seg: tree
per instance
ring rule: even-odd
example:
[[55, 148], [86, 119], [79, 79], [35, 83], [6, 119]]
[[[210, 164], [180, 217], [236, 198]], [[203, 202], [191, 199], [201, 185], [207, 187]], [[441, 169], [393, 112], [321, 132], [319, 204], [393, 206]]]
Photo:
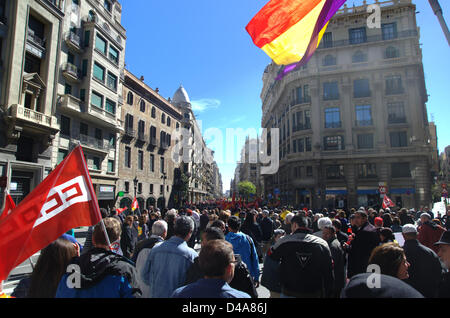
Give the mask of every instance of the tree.
[[238, 193], [246, 197], [248, 202], [248, 197], [253, 194], [253, 195], [256, 194], [256, 187], [252, 182], [248, 181], [243, 181], [238, 184]]

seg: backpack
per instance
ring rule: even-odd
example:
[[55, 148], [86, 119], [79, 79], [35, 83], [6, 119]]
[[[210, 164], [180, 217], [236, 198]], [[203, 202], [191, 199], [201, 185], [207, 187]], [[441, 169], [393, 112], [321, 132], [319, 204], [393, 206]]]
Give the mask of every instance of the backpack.
[[237, 262], [235, 266], [234, 278], [230, 283], [230, 287], [245, 292], [253, 298], [258, 298], [258, 294], [254, 282], [246, 265], [241, 259], [240, 255], [235, 255]]

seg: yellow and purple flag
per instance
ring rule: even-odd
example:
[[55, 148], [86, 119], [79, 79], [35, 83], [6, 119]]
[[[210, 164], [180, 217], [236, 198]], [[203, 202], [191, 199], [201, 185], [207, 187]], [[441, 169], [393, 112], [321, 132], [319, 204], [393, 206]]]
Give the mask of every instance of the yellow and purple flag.
[[271, 0], [261, 9], [249, 23], [246, 28], [255, 45], [262, 49], [276, 64], [286, 66], [281, 74], [281, 78], [286, 74], [299, 66], [305, 65], [312, 56], [319, 45], [322, 38], [327, 28], [329, 21], [347, 0]]

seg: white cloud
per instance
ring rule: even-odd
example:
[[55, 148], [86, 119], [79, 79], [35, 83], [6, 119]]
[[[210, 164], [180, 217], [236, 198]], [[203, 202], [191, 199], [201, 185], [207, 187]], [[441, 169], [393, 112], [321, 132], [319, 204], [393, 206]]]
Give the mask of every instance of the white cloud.
[[221, 101], [217, 99], [211, 99], [205, 98], [203, 99], [202, 99], [191, 101], [191, 103], [193, 111], [202, 112], [204, 112], [211, 109], [217, 109], [221, 105]]

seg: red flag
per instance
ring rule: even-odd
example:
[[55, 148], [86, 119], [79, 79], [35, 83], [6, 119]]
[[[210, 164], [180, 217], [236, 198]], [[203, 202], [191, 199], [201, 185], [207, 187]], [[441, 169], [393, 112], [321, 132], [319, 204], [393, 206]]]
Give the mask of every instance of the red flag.
[[118, 214], [118, 215], [122, 213], [128, 209], [128, 207], [126, 207], [117, 209], [116, 210]]
[[35, 188], [6, 218], [0, 221], [0, 281], [5, 280], [12, 269], [71, 229], [78, 227], [96, 225], [101, 219], [101, 214], [81, 147], [78, 146], [54, 169], [52, 173]]
[[0, 216], [0, 221], [4, 219], [8, 215], [9, 215], [16, 206], [11, 196], [6, 192], [5, 206], [3, 211], [1, 215]]
[[382, 207], [384, 208], [382, 209], [386, 209], [388, 207], [394, 207], [395, 205], [391, 199], [386, 195], [384, 195]]
[[133, 202], [131, 207], [133, 212], [137, 209], [139, 208], [139, 206], [136, 198], [134, 198]]

